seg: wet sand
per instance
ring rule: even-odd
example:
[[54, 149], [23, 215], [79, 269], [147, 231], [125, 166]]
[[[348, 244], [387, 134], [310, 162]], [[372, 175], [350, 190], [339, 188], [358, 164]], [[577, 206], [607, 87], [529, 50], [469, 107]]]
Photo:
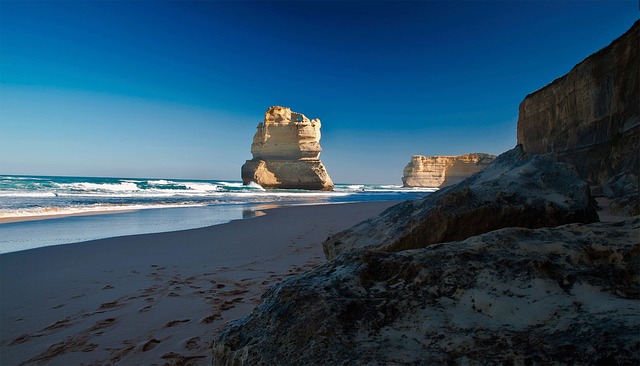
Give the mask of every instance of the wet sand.
[[164, 233], [137, 235], [41, 248], [0, 255], [1, 364], [48, 364], [55, 365], [78, 364], [211, 364], [210, 341], [217, 332], [229, 322], [249, 314], [267, 287], [288, 277], [324, 263], [321, 242], [329, 236], [380, 212], [398, 201], [289, 207], [266, 210], [267, 215], [205, 228]]

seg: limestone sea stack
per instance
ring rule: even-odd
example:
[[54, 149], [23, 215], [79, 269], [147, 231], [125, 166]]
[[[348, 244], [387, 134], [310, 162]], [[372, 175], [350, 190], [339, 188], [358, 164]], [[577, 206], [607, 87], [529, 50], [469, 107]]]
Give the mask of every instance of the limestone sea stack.
[[258, 125], [251, 148], [253, 159], [246, 161], [241, 170], [243, 184], [254, 182], [265, 188], [324, 190], [333, 190], [334, 185], [325, 167], [318, 157], [322, 149], [319, 142], [321, 135], [320, 131], [321, 121], [316, 118], [311, 120], [301, 113], [292, 112], [290, 108], [279, 106], [273, 106], [266, 111], [264, 121]]
[[456, 156], [435, 156], [427, 157], [419, 155], [414, 155], [403, 171], [403, 175], [402, 179], [404, 187], [428, 187], [439, 188], [444, 187], [458, 183], [475, 173], [483, 169], [495, 160], [496, 156], [483, 153], [473, 153], [469, 154]]

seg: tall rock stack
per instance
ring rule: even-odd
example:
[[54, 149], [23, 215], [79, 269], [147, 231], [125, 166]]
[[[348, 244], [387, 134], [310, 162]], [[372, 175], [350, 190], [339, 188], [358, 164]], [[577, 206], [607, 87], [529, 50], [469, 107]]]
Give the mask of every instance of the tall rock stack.
[[458, 156], [438, 156], [426, 157], [419, 155], [414, 155], [411, 160], [404, 169], [402, 179], [404, 187], [427, 187], [440, 188], [458, 183], [475, 173], [483, 169], [488, 165], [495, 160], [496, 156], [482, 153], [474, 153]]
[[580, 176], [607, 196], [621, 198], [620, 206], [627, 206], [632, 213], [638, 214], [638, 186], [640, 151], [640, 20], [636, 22], [628, 31], [608, 46], [590, 56], [576, 66], [568, 73], [541, 89], [527, 96], [520, 105], [517, 127], [517, 139], [527, 154], [557, 153], [562, 160], [575, 166]]
[[320, 131], [321, 123], [319, 119], [310, 120], [303, 114], [292, 112], [290, 108], [278, 106], [273, 106], [266, 111], [264, 121], [259, 124], [251, 147], [253, 159], [246, 161], [241, 170], [243, 184], [254, 182], [266, 188], [325, 190], [332, 190], [334, 185], [319, 157], [322, 150], [319, 142], [321, 135]]

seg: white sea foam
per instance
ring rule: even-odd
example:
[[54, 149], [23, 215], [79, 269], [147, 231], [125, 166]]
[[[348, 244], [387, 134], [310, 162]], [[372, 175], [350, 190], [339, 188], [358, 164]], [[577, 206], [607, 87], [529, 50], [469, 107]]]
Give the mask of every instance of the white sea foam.
[[263, 191], [267, 191], [262, 186], [257, 183], [253, 182], [250, 182], [248, 185], [248, 187], [254, 188]]
[[294, 204], [312, 204], [403, 199], [412, 199], [421, 197], [438, 189], [424, 188], [407, 188], [397, 185], [347, 184], [336, 184], [334, 191], [316, 191], [285, 189], [266, 189], [255, 183], [246, 184], [236, 181], [195, 181], [163, 179], [153, 179], [70, 177], [16, 177], [0, 176], [0, 217], [28, 216], [73, 214], [120, 210], [134, 210], [150, 208], [175, 207], [210, 205], [215, 206], [223, 204], [228, 205], [263, 203]]
[[82, 206], [52, 207], [43, 207], [14, 210], [0, 210], [0, 218], [11, 218], [30, 217], [49, 216], [66, 215], [89, 214], [96, 214], [106, 212], [125, 211], [151, 209], [185, 207], [192, 207], [205, 206], [202, 204], [147, 204], [149, 205], [139, 204], [109, 205], [105, 204], [96, 204], [98, 205]]
[[0, 191], [0, 197], [12, 197], [21, 198], [19, 197], [28, 198], [36, 198], [55, 197], [56, 195], [55, 193], [51, 192], [43, 192], [23, 191]]
[[106, 192], [110, 191], [115, 192], [132, 191], [136, 191], [140, 190], [136, 184], [132, 182], [123, 181], [123, 182], [113, 184], [111, 183], [91, 183], [87, 182], [69, 183], [64, 183], [60, 184], [61, 187], [73, 190], [88, 191], [101, 191]]
[[217, 184], [222, 186], [233, 187], [239, 188], [244, 186], [244, 184], [240, 182], [230, 182], [221, 181], [217, 182]]
[[185, 186], [190, 190], [198, 192], [205, 192], [203, 193], [215, 192], [218, 190], [218, 186], [214, 184], [209, 183], [189, 182], [184, 182], [186, 183], [181, 183]]
[[165, 185], [174, 184], [174, 182], [167, 181], [167, 180], [162, 179], [160, 180], [152, 180], [148, 181], [148, 184], [155, 185]]

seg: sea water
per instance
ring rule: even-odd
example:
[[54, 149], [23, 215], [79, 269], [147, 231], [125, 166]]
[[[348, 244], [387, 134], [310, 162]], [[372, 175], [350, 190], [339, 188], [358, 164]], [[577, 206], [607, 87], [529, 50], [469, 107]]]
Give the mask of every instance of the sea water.
[[[336, 184], [333, 191], [318, 191], [265, 189], [256, 184], [244, 185], [239, 181], [211, 180], [70, 177], [32, 176], [14, 176], [0, 175], [0, 218], [41, 217], [64, 215], [83, 215], [45, 220], [17, 222], [0, 224], [0, 253], [4, 253], [34, 248], [117, 236], [191, 229], [225, 223], [233, 220], [255, 216], [256, 210], [265, 205], [273, 206], [417, 199], [426, 196], [436, 189], [404, 188], [398, 185], [346, 184]], [[90, 215], [109, 212], [115, 213], [108, 215]]]

